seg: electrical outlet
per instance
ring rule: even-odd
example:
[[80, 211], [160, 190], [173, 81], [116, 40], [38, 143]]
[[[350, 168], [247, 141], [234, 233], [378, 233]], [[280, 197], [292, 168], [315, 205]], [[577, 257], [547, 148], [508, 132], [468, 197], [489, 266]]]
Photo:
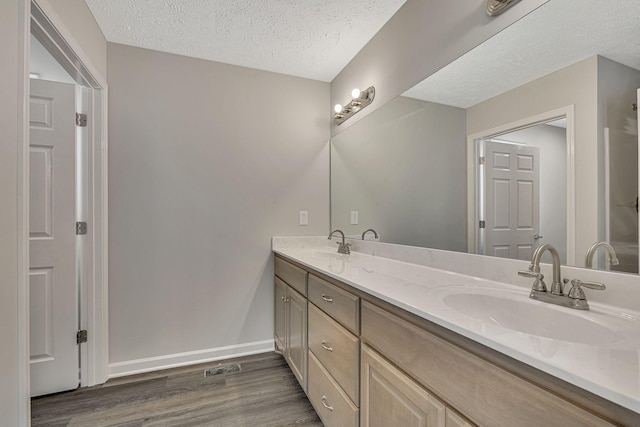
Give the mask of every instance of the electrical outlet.
[[304, 226], [308, 225], [308, 211], [299, 211], [299, 224], [300, 226]]
[[358, 211], [351, 211], [351, 222], [350, 220], [351, 225], [358, 225], [359, 221], [359, 215]]

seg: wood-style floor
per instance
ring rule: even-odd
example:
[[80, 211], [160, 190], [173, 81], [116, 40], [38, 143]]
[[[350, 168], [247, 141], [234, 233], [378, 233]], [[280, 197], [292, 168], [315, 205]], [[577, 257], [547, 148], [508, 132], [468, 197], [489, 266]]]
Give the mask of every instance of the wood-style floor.
[[[258, 355], [114, 379], [103, 385], [40, 398], [32, 399], [32, 426], [117, 426], [121, 427], [166, 426], [323, 426], [316, 413], [283, 358], [275, 353], [267, 353]], [[204, 370], [215, 367], [220, 364], [240, 363], [242, 371], [204, 377]]]

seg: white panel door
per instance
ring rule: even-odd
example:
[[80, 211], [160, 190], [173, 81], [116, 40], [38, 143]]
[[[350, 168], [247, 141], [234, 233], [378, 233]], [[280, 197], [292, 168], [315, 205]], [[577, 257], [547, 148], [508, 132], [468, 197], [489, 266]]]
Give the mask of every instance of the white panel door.
[[538, 243], [536, 236], [539, 232], [539, 202], [540, 198], [539, 181], [539, 148], [520, 145], [485, 141], [485, 204], [484, 208], [485, 228], [485, 254], [506, 258], [530, 260]]
[[75, 85], [31, 79], [30, 104], [30, 235], [30, 349], [31, 395], [36, 396], [77, 388], [79, 381], [79, 360], [76, 334], [78, 327], [78, 300], [76, 279], [75, 192]]

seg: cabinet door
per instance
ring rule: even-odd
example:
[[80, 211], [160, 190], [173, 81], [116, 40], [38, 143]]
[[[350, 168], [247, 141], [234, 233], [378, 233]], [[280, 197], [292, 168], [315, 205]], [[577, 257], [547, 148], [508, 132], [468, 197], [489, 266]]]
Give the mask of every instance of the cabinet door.
[[361, 427], [389, 426], [418, 427], [445, 427], [445, 405], [367, 346], [363, 344], [361, 354]]
[[307, 375], [307, 300], [288, 286], [286, 302], [288, 310], [288, 321], [287, 344], [286, 358], [291, 368], [305, 392], [307, 391], [306, 379]]
[[286, 311], [286, 285], [279, 278], [275, 277], [274, 284], [275, 289], [274, 292], [275, 296], [274, 321], [274, 334], [276, 349], [281, 352], [286, 356], [285, 352], [286, 350]]
[[446, 409], [446, 427], [475, 427], [472, 423], [465, 419], [450, 408], [448, 406]]

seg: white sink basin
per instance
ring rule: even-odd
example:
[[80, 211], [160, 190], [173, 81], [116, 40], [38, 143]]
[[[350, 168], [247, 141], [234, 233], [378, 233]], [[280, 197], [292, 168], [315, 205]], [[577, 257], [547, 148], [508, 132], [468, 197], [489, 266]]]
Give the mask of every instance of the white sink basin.
[[638, 340], [639, 319], [619, 313], [610, 313], [602, 310], [582, 311], [557, 306], [528, 298], [528, 293], [507, 288], [476, 287], [470, 286], [452, 286], [434, 289], [432, 295], [445, 307], [485, 325], [493, 326], [534, 336], [594, 346], [608, 346], [614, 344]]
[[521, 301], [491, 295], [470, 293], [472, 294], [454, 294], [446, 296], [443, 300], [446, 305], [463, 314], [474, 318], [484, 323], [491, 323], [509, 329], [533, 335], [565, 341], [582, 343], [590, 345], [608, 345], [621, 340], [615, 331], [584, 316], [579, 312], [573, 313], [568, 309], [545, 307], [527, 300]]

